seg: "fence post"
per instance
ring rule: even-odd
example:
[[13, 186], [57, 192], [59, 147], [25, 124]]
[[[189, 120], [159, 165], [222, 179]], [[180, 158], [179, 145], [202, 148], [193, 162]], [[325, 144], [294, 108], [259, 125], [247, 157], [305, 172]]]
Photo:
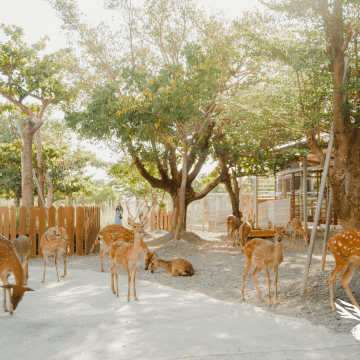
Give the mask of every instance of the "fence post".
[[14, 206], [13, 205], [10, 209], [11, 221], [10, 234], [10, 238], [9, 240], [13, 243], [16, 238], [16, 210]]
[[45, 207], [43, 206], [41, 206], [39, 210], [39, 222], [38, 241], [38, 256], [41, 257], [43, 256], [42, 252], [40, 248], [40, 243], [42, 235], [46, 232], [46, 225], [47, 211]]
[[49, 214], [48, 223], [48, 228], [55, 227], [56, 227], [56, 208], [53, 206], [51, 206], [48, 210], [48, 216]]
[[70, 255], [73, 255], [74, 253], [74, 207], [72, 206], [70, 206], [67, 211], [67, 219], [66, 217], [67, 225], [67, 232], [69, 244], [70, 251]]
[[58, 209], [58, 227], [61, 228], [65, 227], [65, 219], [64, 208], [65, 207], [61, 206]]
[[28, 235], [32, 242], [31, 257], [34, 258], [37, 256], [37, 250], [36, 231], [36, 224], [37, 210], [33, 205], [29, 210], [29, 233]]
[[84, 219], [84, 208], [80, 206], [79, 205], [76, 209], [76, 255], [83, 255], [83, 237]]
[[26, 226], [27, 221], [26, 208], [25, 206], [21, 206], [19, 210], [19, 236], [26, 236], [27, 234], [27, 230]]
[[155, 217], [156, 213], [153, 209], [151, 212], [150, 219], [150, 231], [155, 231]]

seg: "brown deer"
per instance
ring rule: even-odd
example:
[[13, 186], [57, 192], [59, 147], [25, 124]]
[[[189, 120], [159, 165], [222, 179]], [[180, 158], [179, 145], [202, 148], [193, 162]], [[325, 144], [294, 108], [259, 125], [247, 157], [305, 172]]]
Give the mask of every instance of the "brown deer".
[[[35, 291], [32, 289], [24, 286], [25, 282], [25, 272], [23, 267], [17, 255], [14, 247], [12, 243], [4, 237], [5, 236], [0, 235], [0, 277], [3, 283], [3, 308], [5, 312], [10, 312], [10, 315], [13, 315], [13, 312], [17, 307], [20, 301], [22, 300], [24, 292], [29, 291]], [[8, 276], [9, 272], [13, 273], [15, 280], [16, 285], [9, 284], [8, 280]], [[8, 311], [6, 304], [6, 290], [8, 290], [10, 302]]]
[[195, 270], [191, 263], [185, 259], [179, 258], [168, 261], [163, 260], [158, 258], [156, 250], [151, 260], [151, 273], [154, 273], [159, 266], [165, 270], [162, 275], [171, 277], [178, 276], [191, 276], [195, 274]]
[[255, 224], [255, 218], [253, 221], [249, 215], [248, 219], [248, 222], [243, 223], [240, 227], [239, 232], [240, 244], [243, 252], [243, 249], [248, 239]]
[[230, 239], [231, 237], [232, 246], [235, 246], [235, 241], [236, 235], [239, 242], [239, 228], [243, 222], [238, 218], [233, 215], [229, 215], [227, 219], [227, 223], [228, 241], [227, 246], [230, 246]]
[[27, 285], [28, 277], [28, 268], [29, 260], [31, 253], [32, 241], [29, 237], [25, 236], [19, 236], [14, 242], [14, 246], [16, 250], [16, 252], [24, 268], [25, 272], [25, 285]]
[[[138, 214], [134, 217], [129, 214], [128, 223], [133, 227], [134, 233], [134, 242], [131, 244], [121, 241], [112, 242], [107, 257], [111, 265], [111, 290], [119, 297], [118, 282], [118, 271], [119, 267], [125, 268], [127, 273], [128, 281], [128, 291], [127, 300], [130, 301], [130, 282], [133, 282], [133, 294], [134, 300], [138, 300], [135, 286], [137, 267], [141, 259], [142, 243], [143, 242], [141, 238], [144, 234], [147, 221], [147, 217], [151, 207], [149, 207], [141, 223], [134, 222]], [[114, 287], [114, 275], [116, 279], [116, 293]], [[132, 275], [130, 278], [130, 269], [132, 269]]]
[[264, 239], [253, 239], [244, 246], [244, 251], [246, 258], [246, 262], [242, 277], [242, 290], [241, 297], [244, 301], [244, 287], [246, 275], [250, 269], [252, 265], [256, 265], [254, 272], [252, 273], [252, 277], [255, 284], [258, 296], [261, 301], [264, 301], [259, 288], [257, 278], [262, 268], [265, 268], [268, 280], [269, 294], [269, 305], [271, 305], [271, 288], [270, 269], [274, 268], [275, 301], [279, 303], [278, 297], [277, 286], [278, 269], [283, 260], [282, 247], [282, 242], [285, 232], [285, 227], [274, 227], [272, 223], [269, 220], [269, 228], [275, 232], [275, 236], [276, 244]]
[[44, 272], [42, 282], [46, 281], [45, 280], [45, 275], [47, 264], [48, 257], [55, 256], [55, 264], [57, 275], [57, 279], [60, 283], [59, 277], [58, 270], [58, 258], [60, 257], [64, 262], [64, 274], [61, 276], [62, 278], [66, 276], [66, 270], [67, 254], [69, 251], [69, 246], [67, 234], [66, 229], [62, 228], [51, 227], [42, 235], [40, 243], [40, 247], [43, 253], [44, 261]]
[[330, 297], [330, 302], [332, 310], [336, 310], [334, 302], [334, 284], [338, 276], [341, 276], [340, 280], [343, 287], [350, 299], [353, 305], [360, 309], [360, 307], [353, 295], [350, 288], [350, 282], [360, 265], [360, 230], [346, 230], [332, 236], [329, 240], [328, 245], [332, 254], [335, 259], [335, 268], [331, 273], [329, 277]]
[[295, 246], [296, 235], [298, 231], [303, 237], [307, 245], [309, 245], [309, 241], [310, 239], [305, 232], [302, 227], [300, 221], [296, 218], [292, 218], [291, 221], [286, 224], [285, 229], [288, 230], [289, 226], [291, 227], [290, 242], [291, 245], [291, 240], [292, 238]]

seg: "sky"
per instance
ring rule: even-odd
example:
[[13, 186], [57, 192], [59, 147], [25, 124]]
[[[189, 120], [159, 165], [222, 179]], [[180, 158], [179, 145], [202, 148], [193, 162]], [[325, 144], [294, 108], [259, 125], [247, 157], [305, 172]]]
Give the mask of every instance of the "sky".
[[[25, 41], [31, 44], [36, 42], [46, 35], [50, 38], [46, 47], [46, 52], [52, 53], [67, 46], [65, 34], [61, 29], [62, 21], [57, 17], [54, 9], [44, 0], [0, 0], [0, 23], [7, 25], [13, 24], [22, 27], [25, 33]], [[197, 0], [198, 5], [203, 8], [208, 12], [217, 12], [222, 11], [230, 19], [234, 19], [240, 16], [244, 10], [250, 10], [255, 7], [261, 10], [261, 6], [257, 0]], [[116, 25], [116, 15], [114, 18], [114, 13], [103, 8], [104, 0], [78, 0], [78, 5], [88, 22], [96, 24], [102, 21]], [[120, 155], [112, 153], [109, 149], [105, 149], [94, 145], [89, 142], [82, 143], [86, 150], [90, 150], [96, 153], [98, 157], [106, 161], [115, 161]], [[93, 170], [89, 169], [89, 172], [94, 172], [96, 179], [106, 179], [106, 175], [105, 171]], [[210, 172], [215, 166], [215, 164], [206, 164], [201, 172]], [[4, 39], [3, 33], [0, 33], [0, 41]], [[142, 0], [134, 0], [135, 4]]]

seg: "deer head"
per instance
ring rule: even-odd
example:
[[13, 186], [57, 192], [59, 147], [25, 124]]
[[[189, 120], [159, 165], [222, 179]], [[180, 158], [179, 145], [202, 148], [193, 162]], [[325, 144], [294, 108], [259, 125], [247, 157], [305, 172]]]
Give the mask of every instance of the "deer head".
[[8, 285], [3, 285], [2, 287], [6, 289], [13, 289], [11, 296], [11, 301], [13, 306], [13, 310], [15, 310], [22, 299], [25, 291], [36, 291], [30, 288], [20, 285], [16, 285], [10, 284]]
[[274, 226], [270, 220], [268, 224], [270, 229], [275, 232], [275, 238], [276, 242], [281, 243], [282, 239], [283, 240], [285, 233], [285, 228], [283, 227], [274, 227]]
[[153, 254], [152, 258], [151, 259], [151, 273], [155, 273], [154, 272], [158, 268], [159, 264], [156, 250]]

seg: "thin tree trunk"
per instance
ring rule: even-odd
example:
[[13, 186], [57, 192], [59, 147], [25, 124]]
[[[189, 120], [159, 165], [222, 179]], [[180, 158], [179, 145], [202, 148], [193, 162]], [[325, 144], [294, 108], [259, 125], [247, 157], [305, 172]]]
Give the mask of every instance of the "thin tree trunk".
[[50, 176], [46, 170], [45, 171], [45, 176], [47, 187], [47, 201], [46, 199], [47, 204], [46, 205], [48, 209], [52, 206], [53, 200], [53, 193], [52, 180]]
[[68, 197], [68, 202], [67, 206], [71, 206], [72, 199], [72, 195], [71, 193]]
[[22, 134], [22, 142], [21, 165], [22, 187], [22, 204], [27, 208], [27, 212], [34, 203], [34, 196], [32, 160], [32, 142], [34, 134], [43, 124], [37, 117], [33, 117], [32, 119], [28, 119], [23, 125]]
[[[43, 161], [43, 156], [41, 140], [41, 131], [42, 130], [38, 129], [35, 134], [36, 143], [37, 161], [37, 180], [38, 178], [39, 187], [45, 201], [45, 169]], [[47, 205], [42, 203], [40, 193], [38, 196], [38, 207], [43, 206], [45, 207]]]
[[188, 147], [186, 143], [185, 145], [184, 152], [182, 157], [182, 174], [181, 185], [179, 193], [179, 213], [177, 226], [175, 232], [175, 236], [173, 237], [177, 240], [180, 240], [181, 236], [181, 230], [182, 230], [185, 218], [185, 195], [186, 191], [187, 173], [187, 167]]
[[15, 207], [18, 208], [20, 207], [21, 194], [21, 190], [14, 189], [14, 199]]

